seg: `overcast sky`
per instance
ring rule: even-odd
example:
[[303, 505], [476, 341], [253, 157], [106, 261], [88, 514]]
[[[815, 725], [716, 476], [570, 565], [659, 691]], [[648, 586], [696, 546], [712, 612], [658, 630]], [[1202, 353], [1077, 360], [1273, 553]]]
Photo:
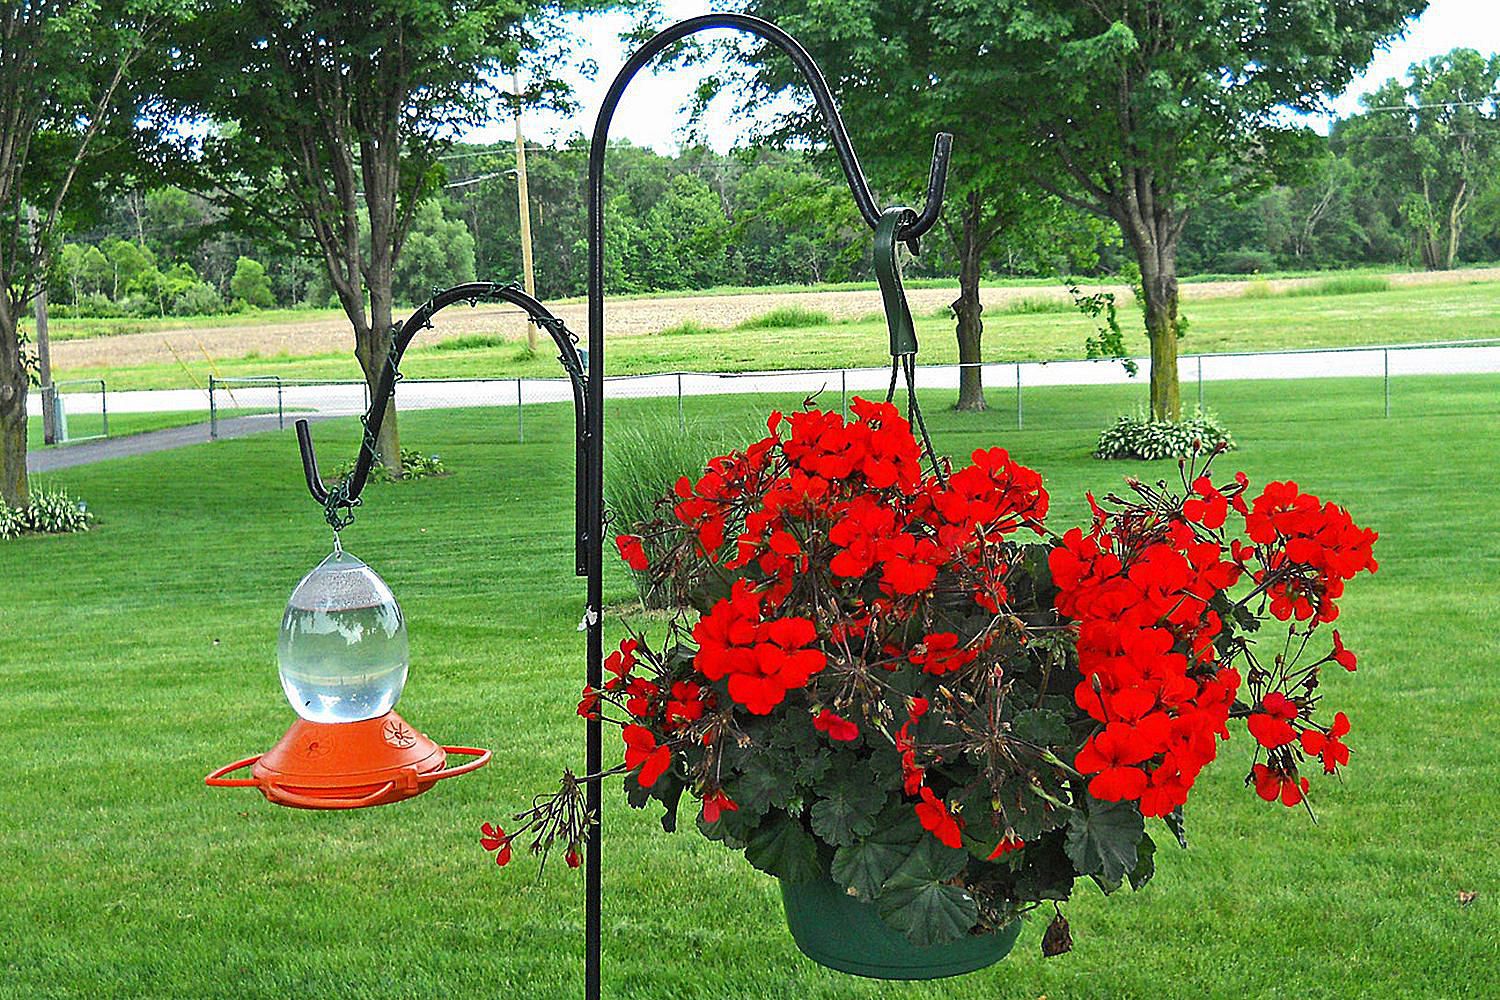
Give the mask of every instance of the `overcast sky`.
[[[1404, 76], [1410, 64], [1464, 45], [1488, 53], [1500, 51], [1500, 0], [1435, 0], [1424, 15], [1389, 50], [1378, 53], [1369, 70], [1332, 102], [1339, 116], [1359, 110], [1359, 96], [1393, 76]], [[665, 152], [674, 151], [681, 142], [684, 117], [680, 110], [706, 68], [700, 67], [638, 77], [620, 106], [610, 135]], [[617, 36], [628, 26], [628, 19], [620, 16], [596, 16], [585, 19], [580, 32], [586, 42], [579, 54], [596, 60], [599, 70], [595, 79], [575, 78], [575, 93], [582, 106], [580, 114], [566, 118], [536, 115], [526, 123], [527, 137], [547, 143], [574, 132], [591, 132], [598, 106], [609, 83], [628, 55]], [[711, 111], [709, 121], [712, 144], [721, 150], [730, 148], [745, 136], [746, 125], [728, 118], [728, 106]], [[698, 0], [662, 0], [662, 8], [669, 21], [710, 12], [715, 5]], [[506, 120], [467, 136], [468, 141], [487, 142], [511, 138], [514, 126]]]

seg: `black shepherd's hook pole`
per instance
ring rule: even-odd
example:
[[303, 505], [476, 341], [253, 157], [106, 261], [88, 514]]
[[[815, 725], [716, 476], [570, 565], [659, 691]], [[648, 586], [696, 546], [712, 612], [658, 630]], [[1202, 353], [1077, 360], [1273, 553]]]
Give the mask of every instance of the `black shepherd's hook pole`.
[[370, 407], [362, 418], [363, 438], [353, 471], [329, 488], [321, 478], [307, 419], [297, 420], [296, 429], [305, 479], [310, 494], [324, 509], [326, 520], [337, 530], [349, 524], [377, 457], [376, 444], [387, 407], [401, 374], [398, 366], [406, 349], [418, 333], [431, 327], [432, 317], [447, 306], [462, 302], [476, 303], [481, 300], [505, 301], [521, 308], [531, 322], [548, 332], [559, 352], [559, 359], [571, 382], [575, 410], [577, 478], [575, 497], [576, 546], [575, 573], [582, 577], [588, 570], [583, 544], [586, 534], [588, 483], [585, 471], [589, 464], [584, 451], [587, 436], [585, 375], [573, 332], [542, 303], [516, 286], [491, 282], [469, 282], [438, 292], [394, 330], [391, 346], [380, 375], [370, 397]]
[[[745, 31], [765, 39], [783, 51], [802, 76], [830, 130], [832, 143], [851, 192], [863, 218], [873, 231], [880, 225], [882, 215], [863, 173], [829, 87], [812, 57], [792, 36], [770, 22], [752, 16], [723, 13], [688, 19], [661, 31], [636, 52], [615, 77], [601, 107], [591, 141], [588, 186], [589, 209], [588, 356], [586, 423], [581, 449], [586, 456], [586, 466], [580, 470], [586, 486], [586, 516], [578, 542], [587, 563], [587, 684], [596, 689], [602, 687], [602, 572], [604, 543], [603, 460], [604, 332], [604, 162], [613, 115], [627, 87], [638, 72], [670, 45], [701, 31], [724, 28]], [[601, 837], [602, 789], [598, 780], [587, 784], [587, 807], [591, 820], [586, 843], [586, 940], [585, 999], [598, 1000], [601, 994], [602, 874]], [[941, 208], [953, 137], [942, 132], [936, 137], [924, 208], [920, 213], [909, 213], [895, 230], [895, 239], [912, 245], [935, 225]], [[586, 768], [590, 775], [602, 772], [602, 724], [596, 717], [587, 722]]]

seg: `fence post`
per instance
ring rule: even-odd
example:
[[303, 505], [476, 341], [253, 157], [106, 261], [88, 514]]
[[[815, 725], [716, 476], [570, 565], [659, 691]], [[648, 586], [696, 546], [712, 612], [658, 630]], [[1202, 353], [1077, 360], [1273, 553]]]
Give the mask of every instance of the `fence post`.
[[106, 439], [109, 435], [108, 413], [107, 406], [107, 388], [105, 379], [99, 379], [102, 427], [102, 434]]
[[276, 376], [277, 394], [277, 404], [278, 426], [278, 430], [284, 430], [283, 384], [280, 375]]
[[210, 440], [215, 442], [218, 438], [216, 398], [216, 376], [210, 375], [208, 379], [208, 391], [210, 410]]
[[1198, 408], [1201, 414], [1204, 404], [1203, 365], [1203, 355], [1198, 355], [1196, 359]]
[[841, 383], [841, 413], [848, 413], [847, 394], [847, 370], [840, 369]]
[[518, 432], [518, 443], [524, 443], [524, 428], [522, 398], [522, 380], [517, 377], [516, 382], [517, 416]]
[[1022, 373], [1022, 366], [1020, 360], [1015, 363], [1016, 408], [1017, 430], [1022, 429], [1024, 424], [1023, 419]]
[[685, 432], [685, 420], [683, 400], [683, 390], [682, 373], [678, 372], [676, 376], [677, 386], [677, 398], [679, 422], [680, 431]]
[[1383, 356], [1383, 364], [1384, 372], [1383, 376], [1384, 388], [1384, 416], [1389, 419], [1390, 413], [1390, 380], [1389, 349], [1382, 350]]

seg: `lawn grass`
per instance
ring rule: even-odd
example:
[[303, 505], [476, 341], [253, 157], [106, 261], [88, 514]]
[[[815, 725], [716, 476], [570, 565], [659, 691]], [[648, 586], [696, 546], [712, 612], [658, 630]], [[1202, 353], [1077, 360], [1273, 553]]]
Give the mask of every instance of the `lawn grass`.
[[[0, 787], [0, 994], [6, 997], [549, 998], [581, 993], [581, 879], [559, 865], [540, 878], [524, 855], [502, 874], [476, 844], [479, 823], [498, 819], [581, 760], [582, 726], [574, 711], [582, 673], [582, 582], [572, 576], [572, 417], [562, 407], [529, 407], [525, 445], [498, 440], [511, 425], [503, 412], [409, 413], [401, 422], [407, 444], [442, 452], [452, 477], [372, 488], [344, 542], [386, 576], [409, 615], [414, 666], [401, 711], [437, 740], [494, 747], [490, 767], [407, 802], [377, 810], [313, 813], [270, 806], [251, 790], [207, 790], [200, 780], [211, 767], [270, 746], [292, 719], [274, 675], [275, 632], [287, 593], [330, 547], [318, 510], [306, 496], [292, 436], [273, 434], [74, 469], [46, 480], [87, 499], [99, 518], [91, 534], [0, 543], [0, 680], [10, 733], [8, 779]], [[1500, 483], [1495, 376], [1403, 382], [1396, 417], [1384, 420], [1370, 379], [1215, 386], [1242, 449], [1224, 463], [1260, 482], [1289, 475], [1380, 531], [1381, 573], [1351, 584], [1340, 625], [1361, 660], [1357, 675], [1331, 677], [1323, 693], [1352, 716], [1355, 757], [1346, 782], [1316, 781], [1318, 819], [1263, 803], [1241, 785], [1250, 752], [1241, 730], [1201, 780], [1189, 808], [1190, 852], [1162, 846], [1151, 885], [1106, 901], [1086, 882], [1066, 908], [1077, 946], [1067, 957], [1040, 958], [1041, 920], [1029, 922], [1013, 955], [989, 970], [932, 984], [881, 984], [831, 973], [799, 957], [785, 929], [774, 882], [692, 832], [662, 835], [654, 814], [628, 810], [616, 784], [606, 794], [605, 996], [634, 1000], [1077, 997], [1492, 997], [1500, 993], [1500, 872], [1496, 868], [1500, 587], [1492, 508]], [[1057, 527], [1085, 519], [1084, 489], [1109, 490], [1125, 475], [1176, 476], [1175, 464], [1096, 463], [1087, 454], [1122, 399], [1110, 389], [1037, 390], [1024, 432], [1005, 429], [1013, 413], [953, 414], [936, 392], [926, 400], [939, 448], [957, 453], [998, 443], [1047, 474]], [[688, 419], [720, 423], [798, 399], [689, 399]], [[350, 419], [317, 425], [325, 467], [356, 452], [358, 425]], [[675, 399], [610, 403], [610, 427], [675, 410]], [[605, 598], [622, 603], [632, 591], [623, 570], [611, 567]]]
[[[1318, 294], [1270, 294], [1265, 284], [1247, 283], [1250, 303], [1241, 296], [1208, 298], [1183, 304], [1190, 329], [1179, 345], [1183, 354], [1335, 347], [1500, 337], [1500, 282], [1383, 288], [1383, 277], [1348, 275], [1329, 281]], [[727, 331], [689, 321], [655, 336], [621, 337], [608, 344], [607, 365], [613, 375], [677, 370], [723, 372], [807, 368], [868, 367], [889, 364], [888, 332], [880, 314], [851, 320], [782, 325], [787, 311], [777, 311], [775, 322]], [[402, 363], [404, 373], [415, 378], [561, 377], [553, 351], [527, 352], [520, 340], [480, 333], [441, 343], [442, 320], [428, 340], [418, 338]], [[986, 313], [983, 361], [1056, 360], [1081, 357], [1086, 339], [1097, 332], [1092, 322], [1065, 304], [1023, 299], [1012, 308]], [[351, 353], [324, 356], [218, 359], [214, 371], [223, 378], [274, 374], [289, 378], [356, 380], [362, 376]], [[107, 378], [111, 389], [184, 387], [190, 381], [182, 366], [174, 363], [71, 370], [68, 377]], [[955, 363], [958, 358], [951, 317], [942, 309], [915, 318], [923, 364]], [[1149, 352], [1136, 307], [1126, 302], [1120, 312], [1127, 350], [1139, 357]]]

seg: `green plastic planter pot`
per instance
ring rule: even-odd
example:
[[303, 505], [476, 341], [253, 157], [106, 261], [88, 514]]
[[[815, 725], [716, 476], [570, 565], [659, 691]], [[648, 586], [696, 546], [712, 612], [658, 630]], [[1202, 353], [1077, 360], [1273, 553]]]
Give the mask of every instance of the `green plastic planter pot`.
[[805, 956], [820, 964], [845, 973], [884, 980], [928, 980], [970, 973], [999, 961], [1010, 952], [1022, 928], [1018, 920], [988, 935], [972, 936], [940, 945], [918, 946], [881, 920], [874, 906], [850, 896], [830, 880], [793, 883], [781, 882], [784, 909], [794, 941]]

